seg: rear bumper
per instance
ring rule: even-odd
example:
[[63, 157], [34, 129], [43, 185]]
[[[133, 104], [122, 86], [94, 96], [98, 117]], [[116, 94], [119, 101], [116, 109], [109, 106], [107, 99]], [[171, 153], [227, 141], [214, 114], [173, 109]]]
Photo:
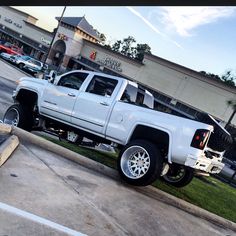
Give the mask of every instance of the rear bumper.
[[185, 165], [190, 167], [196, 169], [207, 172], [207, 173], [216, 174], [221, 173], [219, 172], [223, 169], [224, 165], [221, 161], [221, 158], [218, 158], [214, 157], [211, 159], [208, 158], [204, 156], [198, 157], [193, 156], [189, 154], [185, 162]]

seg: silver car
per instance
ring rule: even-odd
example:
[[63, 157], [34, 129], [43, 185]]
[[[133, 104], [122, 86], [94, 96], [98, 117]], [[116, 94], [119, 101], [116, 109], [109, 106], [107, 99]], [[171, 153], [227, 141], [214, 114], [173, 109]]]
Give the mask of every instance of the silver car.
[[0, 57], [8, 61], [10, 61], [10, 56], [11, 58], [12, 54], [4, 53], [5, 52], [1, 53], [0, 52]]
[[30, 72], [35, 73], [42, 71], [43, 67], [43, 63], [37, 60], [33, 59], [30, 59], [26, 61], [24, 67], [23, 65], [23, 69], [24, 69]]

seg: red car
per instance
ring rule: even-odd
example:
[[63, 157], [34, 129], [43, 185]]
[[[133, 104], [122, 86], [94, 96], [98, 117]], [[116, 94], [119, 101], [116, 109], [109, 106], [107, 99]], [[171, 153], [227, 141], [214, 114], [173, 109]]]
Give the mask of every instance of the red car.
[[2, 53], [2, 52], [14, 55], [21, 55], [23, 52], [23, 50], [17, 46], [7, 42], [3, 44], [0, 44], [0, 53]]

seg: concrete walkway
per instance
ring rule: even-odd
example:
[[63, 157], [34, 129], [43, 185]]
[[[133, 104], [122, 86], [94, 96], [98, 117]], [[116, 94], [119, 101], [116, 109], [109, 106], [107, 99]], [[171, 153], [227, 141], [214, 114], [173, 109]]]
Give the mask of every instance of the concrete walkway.
[[[165, 235], [188, 235], [197, 236], [202, 235], [206, 236], [219, 235], [236, 235], [230, 228], [234, 229], [234, 223], [226, 221], [224, 228], [187, 212], [173, 206], [170, 201], [164, 202], [168, 197], [165, 193], [148, 187], [144, 188], [134, 188], [121, 183], [116, 172], [88, 159], [76, 154], [80, 161], [71, 161], [65, 158], [72, 158], [72, 153], [34, 135], [14, 127], [12, 133], [17, 135], [21, 143], [4, 165], [0, 168], [0, 235], [15, 235], [19, 236], [32, 235], [92, 235], [96, 236], [117, 235]], [[50, 149], [54, 151], [57, 146], [58, 153], [47, 151]], [[157, 196], [166, 199], [163, 201], [157, 200]], [[178, 199], [173, 198], [178, 204], [182, 206]], [[199, 209], [190, 206], [193, 211]], [[227, 227], [227, 223], [232, 223], [231, 227]], [[38, 145], [32, 144], [36, 141]]]

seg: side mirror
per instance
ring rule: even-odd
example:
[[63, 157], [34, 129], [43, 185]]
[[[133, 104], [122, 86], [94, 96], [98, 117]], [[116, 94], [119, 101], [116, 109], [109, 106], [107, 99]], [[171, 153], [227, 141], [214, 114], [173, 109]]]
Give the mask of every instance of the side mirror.
[[56, 71], [53, 70], [52, 69], [48, 75], [45, 75], [45, 79], [49, 81], [51, 83], [53, 83], [57, 74]]

